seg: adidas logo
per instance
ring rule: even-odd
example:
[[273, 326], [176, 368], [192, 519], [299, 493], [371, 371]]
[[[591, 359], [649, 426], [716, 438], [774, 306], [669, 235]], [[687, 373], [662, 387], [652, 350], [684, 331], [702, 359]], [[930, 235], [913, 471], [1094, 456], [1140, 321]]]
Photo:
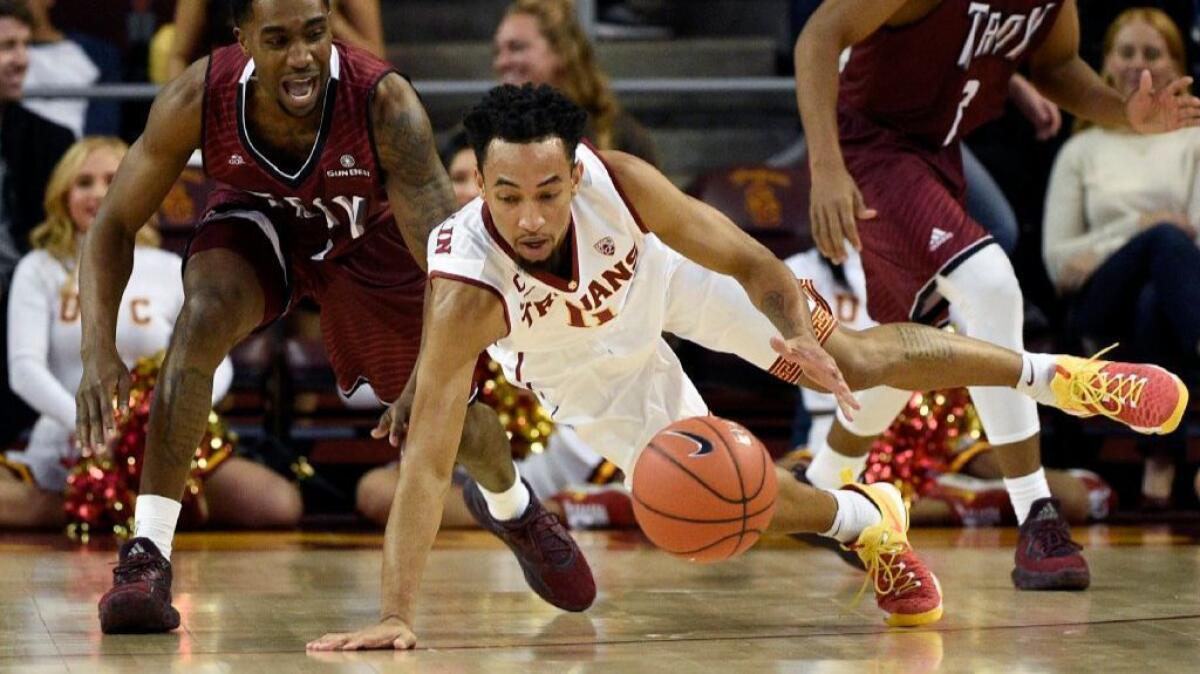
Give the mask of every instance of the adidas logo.
[[936, 227], [935, 226], [932, 230], [929, 242], [929, 251], [935, 251], [947, 241], [952, 238], [954, 234]]
[[245, 160], [239, 153], [235, 153], [230, 156], [228, 160], [228, 164], [232, 166], [239, 166], [247, 164]]
[[147, 554], [145, 550], [140, 543], [136, 543], [129, 549], [128, 554], [129, 556], [136, 555], [142, 555]]
[[1052, 503], [1048, 503], [1043, 506], [1035, 518], [1036, 521], [1053, 520], [1060, 518], [1057, 510]]

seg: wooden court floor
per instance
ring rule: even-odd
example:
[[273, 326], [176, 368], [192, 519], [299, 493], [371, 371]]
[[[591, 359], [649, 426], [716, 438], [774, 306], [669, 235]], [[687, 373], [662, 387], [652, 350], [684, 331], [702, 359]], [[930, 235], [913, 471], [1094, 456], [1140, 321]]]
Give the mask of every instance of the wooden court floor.
[[417, 627], [419, 646], [415, 652], [305, 654], [304, 643], [326, 631], [362, 626], [376, 617], [380, 535], [371, 534], [184, 534], [176, 544], [175, 595], [184, 626], [171, 635], [106, 637], [99, 632], [94, 603], [110, 581], [112, 549], [75, 549], [53, 535], [0, 537], [0, 670], [36, 672], [594, 672], [1026, 672], [1200, 671], [1200, 540], [1193, 529], [1092, 527], [1076, 533], [1088, 545], [1094, 585], [1085, 593], [1036, 594], [1015, 592], [1010, 583], [1013, 530], [921, 530], [912, 537], [941, 578], [947, 615], [934, 629], [886, 629], [869, 595], [856, 607], [849, 606], [861, 578], [832, 555], [783, 538], [770, 539], [738, 560], [715, 566], [693, 566], [657, 552], [633, 534], [580, 534], [601, 589], [596, 605], [586, 614], [562, 614], [528, 592], [515, 562], [499, 543], [480, 532], [442, 532], [429, 565]]

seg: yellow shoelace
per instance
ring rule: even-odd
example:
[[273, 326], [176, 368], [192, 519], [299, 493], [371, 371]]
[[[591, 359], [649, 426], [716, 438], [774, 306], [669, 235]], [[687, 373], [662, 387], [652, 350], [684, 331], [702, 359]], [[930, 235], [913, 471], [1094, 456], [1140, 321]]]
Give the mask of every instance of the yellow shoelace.
[[[905, 543], [891, 540], [890, 532], [886, 531], [880, 536], [860, 545], [857, 549], [866, 566], [866, 577], [851, 605], [857, 605], [873, 581], [876, 594], [881, 595], [894, 594], [898, 596], [920, 585], [914, 572], [907, 569], [899, 557], [908, 548]], [[883, 555], [890, 556], [891, 562], [884, 562]]]
[[[1123, 408], [1127, 406], [1137, 407], [1144, 392], [1147, 378], [1123, 374], [1108, 375], [1100, 370], [1105, 364], [1097, 359], [1118, 345], [1113, 344], [1090, 357], [1076, 372], [1072, 373], [1068, 388], [1068, 396], [1070, 401], [1082, 407], [1090, 407], [1102, 415], [1117, 420]], [[1110, 409], [1106, 403], [1113, 405], [1116, 409]]]

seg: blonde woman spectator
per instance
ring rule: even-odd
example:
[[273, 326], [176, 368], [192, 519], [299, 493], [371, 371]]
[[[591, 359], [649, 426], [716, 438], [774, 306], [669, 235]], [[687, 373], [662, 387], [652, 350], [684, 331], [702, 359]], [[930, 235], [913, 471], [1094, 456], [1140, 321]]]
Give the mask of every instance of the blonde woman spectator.
[[[1190, 369], [1200, 366], [1200, 251], [1195, 243], [1200, 222], [1200, 128], [1187, 128], [1161, 135], [1145, 135], [1094, 126], [1079, 131], [1063, 148], [1056, 161], [1047, 193], [1044, 229], [1044, 256], [1049, 275], [1069, 305], [1069, 331], [1099, 347], [1120, 340], [1127, 357]], [[1179, 29], [1164, 12], [1149, 8], [1132, 8], [1119, 15], [1105, 35], [1102, 75], [1127, 98], [1148, 77], [1156, 90], [1185, 73], [1184, 46]], [[1170, 456], [1181, 452], [1186, 438], [1181, 430], [1163, 441], [1145, 446], [1149, 453], [1142, 494], [1152, 505], [1165, 506], [1175, 474]]]
[[572, 0], [518, 0], [510, 4], [495, 34], [493, 70], [504, 84], [548, 84], [560, 90], [589, 113], [589, 125], [586, 136], [601, 149], [614, 149], [633, 154], [653, 164], [657, 164], [656, 150], [652, 139], [645, 129], [619, 105], [612, 91], [607, 76], [599, 69], [593, 49], [577, 19]]
[[[8, 366], [11, 388], [41, 415], [32, 431], [27, 450], [0, 457], [0, 527], [39, 527], [59, 525], [63, 518], [62, 497], [67, 471], [63, 461], [75, 457], [78, 450], [73, 437], [76, 412], [75, 391], [82, 375], [80, 307], [77, 284], [78, 252], [128, 146], [112, 137], [88, 137], [71, 146], [51, 175], [45, 195], [46, 220], [29, 235], [34, 249], [22, 258], [15, 272], [8, 309]], [[148, 225], [138, 232], [132, 275], [121, 304], [117, 330], [117, 349], [127, 364], [165, 349], [184, 299], [180, 257], [158, 249], [159, 234]], [[301, 504], [297, 488], [261, 465], [232, 456], [205, 479], [209, 517], [213, 523], [257, 527], [294, 525], [300, 516]], [[232, 379], [232, 367], [226, 359], [214, 377], [214, 401], [226, 394]]]

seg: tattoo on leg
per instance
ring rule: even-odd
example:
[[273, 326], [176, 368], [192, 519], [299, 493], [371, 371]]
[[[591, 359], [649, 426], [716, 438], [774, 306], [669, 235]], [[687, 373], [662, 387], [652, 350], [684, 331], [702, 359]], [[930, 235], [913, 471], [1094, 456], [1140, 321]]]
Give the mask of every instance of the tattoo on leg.
[[158, 383], [148, 433], [147, 444], [157, 449], [155, 458], [162, 461], [173, 470], [186, 469], [190, 464], [197, 445], [203, 436], [211, 409], [213, 375], [192, 367], [187, 367], [180, 369], [164, 368], [165, 377]]
[[899, 325], [897, 329], [897, 334], [900, 341], [904, 360], [910, 362], [933, 362], [950, 363], [954, 361], [955, 355], [952, 345], [948, 339], [938, 330], [924, 326], [908, 325]]

